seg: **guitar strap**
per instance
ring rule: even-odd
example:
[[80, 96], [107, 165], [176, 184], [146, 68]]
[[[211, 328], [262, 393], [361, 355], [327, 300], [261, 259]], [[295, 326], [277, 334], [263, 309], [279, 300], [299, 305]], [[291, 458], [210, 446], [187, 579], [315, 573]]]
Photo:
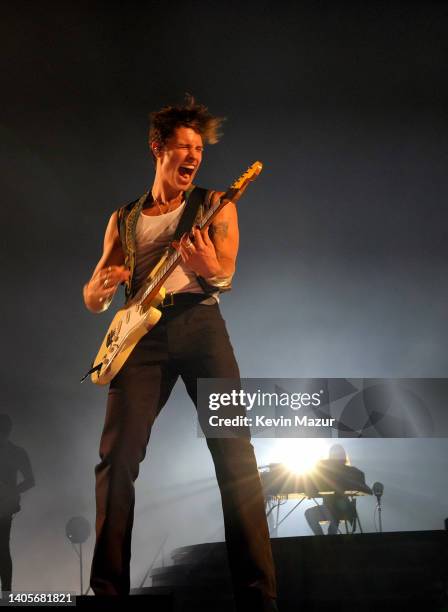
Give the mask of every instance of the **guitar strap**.
[[187, 195], [185, 208], [180, 219], [173, 238], [173, 241], [179, 241], [183, 234], [191, 231], [198, 212], [201, 205], [205, 203], [209, 190], [195, 186]]
[[[173, 241], [179, 241], [183, 234], [191, 231], [196, 218], [201, 207], [201, 205], [204, 211], [206, 208], [205, 203], [210, 204], [211, 198], [213, 191], [208, 190], [196, 186], [186, 195], [186, 206], [176, 229], [173, 239]], [[203, 290], [207, 294], [216, 294], [216, 288], [210, 285], [201, 277], [197, 275], [197, 280]]]

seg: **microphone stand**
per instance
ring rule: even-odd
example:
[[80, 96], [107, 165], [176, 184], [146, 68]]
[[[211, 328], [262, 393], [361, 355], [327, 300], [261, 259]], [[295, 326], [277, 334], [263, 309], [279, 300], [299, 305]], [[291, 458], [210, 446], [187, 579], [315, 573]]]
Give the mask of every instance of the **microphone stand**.
[[384, 489], [384, 488], [383, 484], [379, 482], [375, 482], [373, 486], [373, 492], [375, 495], [377, 499], [377, 505], [379, 520], [379, 533], [383, 533], [382, 524], [382, 514], [381, 499]]
[[379, 532], [381, 533], [383, 532], [382, 525], [382, 513], [381, 502], [381, 498], [379, 495], [377, 498], [378, 502], [378, 506], [379, 525]]

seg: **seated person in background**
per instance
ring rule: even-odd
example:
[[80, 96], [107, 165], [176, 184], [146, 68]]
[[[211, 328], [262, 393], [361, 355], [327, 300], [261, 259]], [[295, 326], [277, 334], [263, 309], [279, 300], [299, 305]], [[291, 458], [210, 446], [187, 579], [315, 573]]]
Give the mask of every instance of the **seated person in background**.
[[[305, 512], [305, 517], [309, 526], [315, 535], [324, 535], [320, 522], [329, 522], [328, 535], [332, 535], [337, 534], [340, 520], [347, 520], [353, 523], [356, 516], [356, 512], [355, 503], [350, 500], [347, 495], [337, 492], [333, 494], [323, 496], [323, 504], [308, 508]], [[329, 451], [329, 458], [324, 462], [327, 464], [333, 464], [336, 469], [340, 465], [347, 465], [347, 458], [345, 450], [340, 444], [334, 444]]]

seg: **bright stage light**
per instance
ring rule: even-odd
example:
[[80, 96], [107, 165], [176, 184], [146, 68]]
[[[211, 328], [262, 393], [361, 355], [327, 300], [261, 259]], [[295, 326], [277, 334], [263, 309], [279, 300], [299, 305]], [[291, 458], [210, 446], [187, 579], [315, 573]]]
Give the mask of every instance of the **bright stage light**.
[[321, 439], [289, 438], [287, 439], [276, 440], [270, 451], [268, 463], [281, 463], [290, 471], [301, 474], [311, 471], [317, 462], [328, 457], [328, 453], [329, 443]]

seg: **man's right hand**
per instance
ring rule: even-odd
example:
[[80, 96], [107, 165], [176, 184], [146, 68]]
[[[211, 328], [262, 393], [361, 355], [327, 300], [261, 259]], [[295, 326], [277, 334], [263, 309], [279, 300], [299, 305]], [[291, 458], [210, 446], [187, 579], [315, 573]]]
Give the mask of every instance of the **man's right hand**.
[[83, 294], [86, 307], [92, 312], [98, 313], [104, 311], [109, 305], [114, 295], [119, 284], [128, 280], [130, 275], [129, 269], [124, 266], [112, 265], [96, 270], [89, 282], [84, 287]]

